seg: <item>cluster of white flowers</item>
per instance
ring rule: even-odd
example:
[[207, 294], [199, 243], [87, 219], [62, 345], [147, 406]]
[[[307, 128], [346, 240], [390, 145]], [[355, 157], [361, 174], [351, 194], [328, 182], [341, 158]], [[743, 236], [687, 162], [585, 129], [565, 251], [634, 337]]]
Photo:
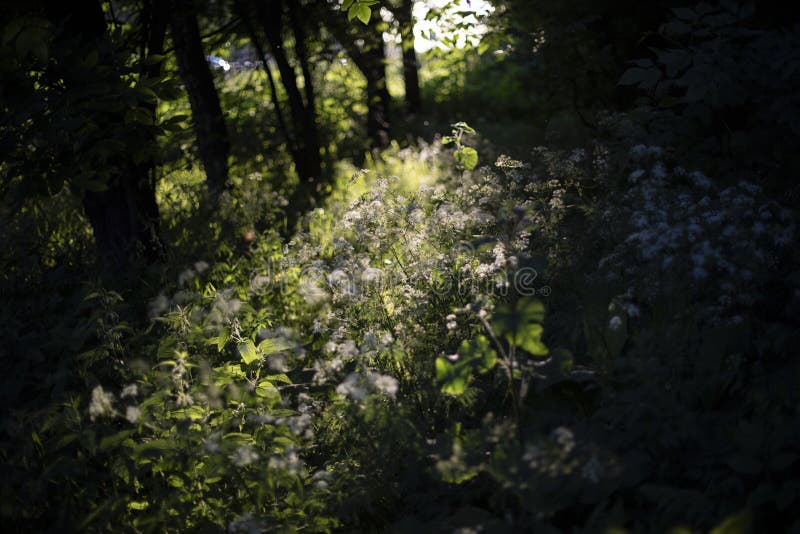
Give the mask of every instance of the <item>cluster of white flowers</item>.
[[636, 167], [629, 176], [630, 188], [623, 197], [610, 199], [603, 218], [606, 237], [617, 245], [598, 265], [607, 278], [636, 285], [635, 292], [646, 301], [671, 289], [706, 293], [711, 300], [703, 313], [707, 318], [719, 321], [736, 320], [738, 309], [745, 308], [757, 301], [760, 283], [779, 256], [785, 252], [796, 237], [796, 224], [789, 211], [766, 199], [758, 185], [745, 181], [725, 187], [718, 187], [700, 171], [688, 172], [679, 166], [668, 170], [660, 158], [661, 148], [638, 145], [631, 148], [631, 158]]
[[237, 467], [245, 467], [257, 461], [260, 456], [252, 446], [248, 445], [240, 445], [236, 450], [229, 458]]
[[293, 449], [287, 449], [283, 455], [275, 455], [270, 457], [268, 461], [268, 468], [275, 470], [280, 470], [285, 471], [293, 475], [299, 475], [303, 467], [303, 461], [301, 460], [297, 451]]
[[98, 385], [92, 391], [89, 407], [89, 411], [90, 419], [93, 421], [100, 417], [113, 415], [115, 411], [113, 406], [114, 396], [111, 392], [105, 392], [102, 386]]
[[557, 442], [554, 436], [549, 440], [544, 440], [540, 442], [528, 444], [522, 457], [522, 461], [532, 470], [548, 476], [552, 477], [564, 474], [570, 474], [578, 465], [578, 460], [573, 457], [571, 453], [575, 446], [574, 437], [570, 435], [564, 437]]
[[248, 512], [238, 516], [238, 517], [229, 523], [226, 530], [228, 534], [261, 534], [267, 530], [267, 522], [258, 518], [253, 514]]
[[363, 373], [352, 373], [348, 374], [344, 381], [337, 386], [336, 391], [339, 395], [351, 398], [356, 401], [362, 401], [371, 393], [378, 393], [386, 396], [394, 400], [399, 388], [399, 384], [396, 379], [388, 375], [368, 371]]

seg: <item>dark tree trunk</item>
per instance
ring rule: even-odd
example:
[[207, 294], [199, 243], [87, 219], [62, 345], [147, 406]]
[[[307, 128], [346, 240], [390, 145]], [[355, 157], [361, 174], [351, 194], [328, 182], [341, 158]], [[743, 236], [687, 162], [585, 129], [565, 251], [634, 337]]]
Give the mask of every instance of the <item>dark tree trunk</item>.
[[295, 51], [301, 70], [303, 78], [305, 101], [302, 129], [303, 143], [306, 159], [312, 162], [309, 175], [304, 178], [318, 181], [322, 178], [318, 131], [316, 121], [316, 104], [313, 75], [310, 67], [308, 53], [306, 49], [306, 39], [302, 24], [299, 19], [301, 7], [298, 0], [288, 0], [290, 24], [295, 42]]
[[[372, 148], [385, 148], [389, 144], [391, 121], [390, 113], [391, 97], [386, 86], [386, 56], [381, 32], [376, 26], [377, 17], [373, 17], [367, 28], [357, 28], [353, 25], [348, 26], [345, 18], [329, 9], [326, 13], [326, 21], [329, 29], [365, 78], [367, 86], [367, 136]], [[356, 40], [364, 41], [362, 46], [357, 45]]]
[[388, 146], [390, 138], [389, 105], [390, 99], [385, 79], [375, 75], [373, 70], [366, 74], [368, 111], [367, 118], [367, 134], [373, 148], [384, 148]]
[[[319, 131], [316, 119], [316, 102], [313, 77], [306, 47], [306, 37], [301, 17], [303, 8], [298, 0], [289, 0], [286, 5], [283, 0], [273, 0], [250, 2], [237, 0], [237, 7], [253, 42], [261, 58], [270, 80], [270, 87], [278, 116], [279, 124], [285, 133], [289, 150], [293, 160], [299, 183], [289, 196], [286, 230], [292, 231], [300, 217], [316, 205], [325, 193], [326, 176], [322, 168]], [[272, 82], [268, 58], [260, 43], [260, 37], [247, 19], [249, 13], [255, 14], [276, 65], [287, 96], [291, 123], [290, 127], [283, 119], [280, 105]], [[294, 54], [303, 78], [303, 91], [299, 87], [296, 69], [287, 54], [284, 44], [284, 6], [288, 7], [289, 26], [294, 42]]]
[[227, 186], [228, 176], [228, 158], [230, 147], [228, 135], [219, 99], [204, 51], [192, 0], [172, 0], [169, 5], [171, 12], [170, 23], [178, 66], [189, 97], [200, 159], [204, 166], [213, 203]]
[[405, 90], [405, 105], [407, 113], [413, 114], [421, 111], [422, 107], [418, 71], [418, 63], [415, 48], [415, 39], [413, 29], [414, 23], [412, 14], [413, 6], [413, 0], [400, 0], [399, 5], [391, 9], [398, 23], [400, 32], [403, 62], [403, 71]]
[[386, 59], [385, 50], [381, 34], [374, 28], [370, 28], [370, 30], [377, 33], [365, 42], [364, 48], [353, 59], [366, 78], [367, 86], [367, 102], [368, 106], [367, 127], [367, 133], [373, 148], [384, 148], [388, 146], [390, 137], [390, 114], [391, 98], [387, 88], [386, 77]]
[[[137, 163], [131, 153], [116, 154], [116, 162], [100, 173], [105, 179], [105, 188], [100, 191], [83, 191], [82, 201], [86, 215], [92, 227], [99, 258], [106, 274], [113, 279], [127, 281], [135, 274], [136, 259], [152, 261], [158, 258], [162, 250], [158, 229], [159, 218], [153, 181], [149, 172], [153, 162]], [[96, 0], [78, 0], [68, 3], [54, 0], [46, 4], [47, 14], [56, 26], [63, 25], [64, 37], [68, 40], [80, 35], [80, 45], [53, 46], [56, 53], [66, 54], [61, 58], [67, 70], [90, 50], [98, 51], [98, 67], [94, 73], [106, 73], [108, 83], [113, 86], [121, 84], [114, 61], [101, 4]], [[99, 106], [86, 121], [118, 132], [127, 127], [124, 121], [124, 109], [112, 110]], [[61, 72], [68, 90], [86, 82], [86, 72]]]
[[[298, 152], [300, 157], [294, 161], [300, 184], [297, 191], [302, 198], [294, 199], [304, 204], [315, 196], [318, 182], [321, 176], [321, 164], [318, 135], [314, 109], [313, 84], [308, 66], [305, 67], [308, 77], [306, 84], [306, 95], [311, 94], [311, 99], [304, 102], [297, 81], [297, 75], [285, 52], [283, 33], [283, 0], [269, 0], [263, 4], [256, 2], [256, 11], [271, 51], [277, 65], [282, 84], [287, 94], [290, 113], [298, 142]], [[295, 206], [300, 211], [305, 211], [307, 206]], [[302, 53], [298, 50], [298, 57], [302, 57]], [[303, 44], [299, 48], [304, 51]], [[301, 64], [305, 61], [301, 59]]]

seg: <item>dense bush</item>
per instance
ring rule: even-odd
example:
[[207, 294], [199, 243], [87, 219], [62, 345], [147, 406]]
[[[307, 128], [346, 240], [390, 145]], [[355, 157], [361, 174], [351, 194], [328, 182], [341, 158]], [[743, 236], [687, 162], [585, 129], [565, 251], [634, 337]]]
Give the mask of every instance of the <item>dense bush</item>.
[[[172, 267], [145, 307], [151, 321], [141, 327], [124, 319], [143, 307], [101, 287], [73, 288], [63, 310], [33, 308], [28, 312], [62, 317], [62, 322], [21, 331], [15, 350], [41, 355], [8, 369], [8, 376], [44, 374], [48, 382], [4, 388], [9, 403], [31, 391], [37, 396], [2, 418], [3, 517], [13, 525], [69, 525], [82, 530], [292, 530], [466, 528], [496, 531], [650, 531], [710, 529], [738, 532], [751, 522], [758, 531], [788, 526], [798, 497], [796, 362], [784, 358], [798, 335], [788, 313], [799, 305], [793, 216], [746, 181], [731, 186], [679, 166], [664, 149], [634, 143], [596, 144], [564, 153], [538, 148], [528, 164], [505, 157], [469, 172], [467, 125], [455, 126], [457, 159], [441, 144], [383, 154], [369, 171], [357, 171], [325, 207], [308, 214], [303, 231], [286, 245], [267, 231], [238, 251], [223, 243], [205, 248], [205, 257]], [[194, 219], [191, 199], [203, 186], [188, 178], [160, 192], [169, 230]], [[253, 222], [234, 209], [219, 227], [245, 228]], [[249, 179], [231, 191], [231, 201], [247, 206]]]

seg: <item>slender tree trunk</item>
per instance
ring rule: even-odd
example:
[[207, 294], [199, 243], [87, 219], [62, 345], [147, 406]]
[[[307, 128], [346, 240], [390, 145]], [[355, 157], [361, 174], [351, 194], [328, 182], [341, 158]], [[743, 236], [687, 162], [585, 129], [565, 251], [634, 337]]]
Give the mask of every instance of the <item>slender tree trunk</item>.
[[366, 73], [368, 110], [367, 117], [367, 134], [373, 148], [384, 148], [388, 146], [390, 137], [389, 132], [390, 128], [389, 117], [389, 98], [384, 79], [374, 75], [373, 71]]
[[392, 11], [399, 25], [403, 62], [403, 71], [405, 90], [405, 104], [407, 113], [413, 114], [421, 111], [422, 105], [418, 71], [418, 63], [415, 48], [415, 38], [413, 30], [414, 24], [412, 12], [413, 8], [413, 0], [400, 0], [399, 5]]
[[[305, 151], [305, 158], [311, 162], [311, 170], [315, 173], [307, 177], [319, 181], [323, 180], [321, 164], [319, 134], [316, 122], [316, 104], [313, 75], [310, 67], [308, 53], [306, 47], [306, 38], [300, 19], [300, 5], [299, 0], [288, 0], [289, 20], [295, 42], [295, 51], [303, 77], [305, 100], [305, 111], [302, 124], [303, 144]], [[316, 187], [318, 188], [323, 184], [319, 183]]]
[[168, 4], [171, 11], [170, 22], [178, 66], [189, 97], [200, 158], [204, 166], [213, 203], [219, 194], [227, 187], [228, 173], [228, 157], [230, 150], [228, 135], [219, 99], [210, 69], [206, 60], [192, 0], [173, 0]]
[[[337, 40], [345, 49], [348, 55], [365, 78], [367, 87], [367, 136], [372, 148], [385, 148], [389, 144], [391, 121], [390, 113], [391, 103], [391, 96], [388, 91], [386, 83], [386, 56], [381, 31], [376, 27], [377, 23], [371, 22], [366, 29], [356, 28], [360, 33], [355, 35], [353, 27], [346, 26], [346, 19], [341, 18], [340, 14], [328, 9], [326, 13], [326, 24]], [[360, 46], [355, 43], [357, 39], [364, 43]]]
[[[290, 113], [297, 136], [300, 157], [294, 161], [300, 182], [298, 192], [303, 198], [294, 199], [305, 203], [306, 198], [311, 199], [316, 195], [315, 190], [321, 175], [321, 164], [318, 135], [314, 108], [313, 85], [310, 70], [307, 66], [306, 94], [311, 93], [311, 98], [305, 102], [297, 83], [297, 75], [285, 52], [283, 33], [283, 0], [269, 0], [264, 4], [256, 2], [256, 11], [271, 51], [277, 65], [282, 84], [287, 94]], [[298, 207], [304, 211], [306, 206]], [[304, 50], [304, 42], [300, 48]], [[298, 51], [298, 57], [303, 55]]]
[[[298, 0], [269, 0], [262, 2], [246, 3], [242, 0], [237, 0], [238, 9], [246, 18], [248, 9], [255, 14], [279, 72], [281, 81], [287, 95], [291, 127], [286, 128], [287, 143], [293, 159], [299, 183], [289, 196], [286, 230], [292, 231], [301, 216], [315, 206], [325, 193], [326, 179], [322, 167], [319, 132], [316, 118], [314, 82], [306, 46], [306, 38], [301, 18], [303, 8]], [[303, 91], [299, 88], [297, 71], [286, 52], [284, 29], [284, 6], [288, 7], [289, 26], [294, 40], [294, 54], [303, 77]], [[269, 64], [254, 29], [250, 28], [249, 33], [269, 74]], [[271, 86], [276, 108], [280, 113], [280, 105]]]
[[[137, 163], [131, 154], [121, 153], [116, 156], [116, 164], [109, 165], [105, 174], [105, 188], [100, 191], [83, 191], [82, 202], [85, 213], [92, 227], [99, 258], [105, 272], [113, 279], [127, 281], [135, 274], [136, 259], [141, 258], [150, 261], [157, 259], [163, 250], [158, 235], [158, 211], [153, 183], [148, 175], [149, 164]], [[56, 26], [63, 25], [65, 37], [81, 36], [80, 46], [68, 45], [61, 48], [55, 43], [54, 54], [65, 54], [60, 59], [67, 70], [61, 74], [68, 89], [86, 82], [87, 72], [72, 73], [70, 69], [90, 50], [98, 51], [98, 64], [103, 70], [94, 69], [94, 73], [106, 72], [111, 86], [122, 83], [118, 76], [101, 6], [97, 0], [77, 0], [68, 3], [52, 0], [45, 4], [48, 16]], [[87, 121], [112, 129], [126, 129], [123, 109], [109, 111], [100, 106]]]
[[379, 31], [370, 28], [378, 33], [366, 43], [362, 53], [364, 58], [362, 71], [367, 81], [367, 89], [368, 111], [367, 124], [368, 136], [371, 140], [373, 148], [385, 148], [389, 145], [391, 123], [390, 116], [391, 97], [388, 91], [386, 79], [386, 59], [384, 43]]

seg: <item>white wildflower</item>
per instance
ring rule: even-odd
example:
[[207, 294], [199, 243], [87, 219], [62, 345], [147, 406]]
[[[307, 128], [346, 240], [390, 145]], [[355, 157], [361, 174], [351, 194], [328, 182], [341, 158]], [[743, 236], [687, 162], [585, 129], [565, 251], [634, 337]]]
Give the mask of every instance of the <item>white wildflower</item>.
[[141, 411], [138, 407], [134, 406], [127, 406], [125, 418], [131, 423], [134, 424], [140, 419], [141, 415]]
[[296, 451], [289, 449], [284, 456], [272, 456], [268, 462], [268, 468], [276, 470], [285, 470], [292, 474], [298, 474], [302, 467], [302, 463]]
[[191, 269], [186, 269], [180, 273], [177, 280], [178, 286], [183, 286], [189, 281], [193, 279], [196, 275], [195, 271]]
[[366, 396], [367, 392], [365, 388], [360, 385], [360, 379], [359, 375], [355, 373], [350, 373], [342, 383], [337, 386], [336, 393], [342, 396], [349, 397], [357, 401], [363, 400]]
[[222, 434], [221, 430], [213, 433], [208, 437], [203, 439], [202, 446], [202, 450], [207, 453], [215, 453], [220, 450], [219, 441]]
[[252, 446], [248, 445], [240, 445], [233, 454], [229, 457], [234, 464], [239, 467], [244, 467], [251, 464], [259, 459], [259, 456]]
[[362, 281], [366, 284], [377, 284], [380, 280], [383, 274], [380, 268], [368, 267], [362, 272], [361, 277]]
[[149, 308], [149, 317], [154, 318], [160, 316], [164, 312], [168, 310], [169, 306], [169, 299], [162, 293], [150, 301], [148, 306]]
[[329, 486], [329, 482], [332, 477], [332, 473], [328, 471], [320, 470], [315, 473], [312, 477], [312, 482], [315, 488], [319, 490], [326, 490]]
[[263, 520], [257, 519], [253, 514], [248, 512], [241, 515], [228, 524], [227, 529], [227, 534], [259, 534], [263, 532], [267, 529], [267, 523]]
[[98, 385], [93, 389], [89, 409], [90, 418], [93, 422], [98, 417], [110, 415], [114, 413], [113, 403], [114, 397], [112, 393], [108, 393], [103, 390], [102, 386]]
[[399, 386], [398, 381], [394, 378], [388, 375], [377, 374], [379, 375], [370, 375], [373, 386], [380, 392], [393, 399], [395, 399]]
[[636, 183], [645, 173], [646, 172], [642, 169], [638, 169], [634, 171], [629, 175], [628, 180], [631, 183]]

